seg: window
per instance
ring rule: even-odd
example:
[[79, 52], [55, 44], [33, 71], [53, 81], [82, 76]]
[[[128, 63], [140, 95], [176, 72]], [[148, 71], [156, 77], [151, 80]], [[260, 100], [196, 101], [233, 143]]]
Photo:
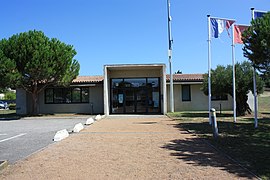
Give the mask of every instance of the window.
[[81, 88], [73, 88], [72, 91], [72, 102], [76, 102], [77, 103], [81, 101]]
[[81, 88], [81, 92], [82, 102], [84, 103], [88, 103], [89, 101], [89, 88]]
[[74, 87], [76, 88], [49, 88], [45, 89], [45, 103], [48, 104], [61, 104], [78, 103], [89, 103], [89, 88], [82, 87], [84, 88], [78, 87]]
[[155, 87], [159, 87], [159, 78], [149, 78], [147, 79], [148, 85], [151, 85], [149, 86], [154, 88]]
[[191, 100], [190, 85], [182, 85], [182, 101], [191, 101]]
[[53, 98], [54, 96], [53, 103], [63, 103], [63, 91], [62, 90], [64, 89], [60, 88], [58, 89], [52, 89], [54, 90], [54, 94]]
[[213, 95], [211, 96], [211, 100], [216, 101], [224, 100], [224, 101], [228, 100], [228, 95], [224, 94], [226, 95]]
[[53, 89], [47, 89], [45, 92], [45, 102], [48, 103], [53, 103], [54, 102], [53, 99], [54, 101]]

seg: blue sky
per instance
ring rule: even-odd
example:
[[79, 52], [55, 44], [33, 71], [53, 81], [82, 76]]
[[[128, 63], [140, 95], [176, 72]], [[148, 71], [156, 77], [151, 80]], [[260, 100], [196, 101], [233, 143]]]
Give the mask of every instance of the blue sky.
[[[167, 14], [166, 0], [38, 0], [6, 0], [0, 2], [1, 10], [0, 34], [1, 38], [8, 38], [14, 34], [35, 29], [43, 31], [50, 38], [54, 37], [68, 44], [73, 45], [77, 52], [76, 58], [81, 66], [80, 71], [80, 75], [103, 75], [103, 64], [133, 64], [156, 63], [165, 63], [168, 67], [168, 59], [167, 55], [168, 49]], [[225, 1], [209, 0], [171, 0], [172, 34], [174, 40], [173, 49], [173, 72], [180, 70], [184, 73], [206, 73], [208, 68], [207, 63], [207, 14], [216, 17], [235, 19], [240, 24], [250, 24], [251, 14], [250, 8], [267, 11], [270, 10], [270, 4], [269, 0], [229, 0]], [[231, 41], [225, 31], [219, 39], [212, 39], [212, 68], [219, 64], [224, 65], [231, 64], [232, 60], [231, 47]], [[241, 45], [236, 45], [236, 61], [240, 62], [245, 59], [242, 54]]]

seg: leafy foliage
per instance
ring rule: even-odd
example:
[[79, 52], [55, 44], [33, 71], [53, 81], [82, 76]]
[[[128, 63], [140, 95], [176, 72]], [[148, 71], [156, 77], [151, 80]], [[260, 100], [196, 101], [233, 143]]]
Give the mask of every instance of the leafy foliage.
[[174, 73], [176, 74], [182, 74], [182, 71], [179, 70]]
[[4, 90], [8, 87], [15, 87], [16, 85], [16, 81], [18, 80], [19, 76], [18, 72], [16, 68], [16, 63], [10, 59], [4, 56], [3, 50], [2, 52], [0, 48], [0, 72], [1, 76], [0, 81], [0, 86], [1, 92], [6, 91]]
[[265, 87], [270, 88], [270, 72], [268, 73], [261, 74], [261, 78], [262, 78], [265, 84]]
[[13, 36], [8, 39], [2, 39], [0, 43], [0, 47], [6, 60], [5, 62], [9, 62], [14, 68], [14, 62], [19, 75], [17, 79], [17, 87], [21, 87], [28, 92], [32, 94], [33, 103], [33, 108], [32, 113], [35, 114], [37, 113], [37, 96], [43, 89], [49, 85], [67, 85], [78, 75], [79, 71], [79, 64], [77, 60], [73, 59], [76, 54], [75, 49], [70, 45], [66, 45], [65, 43], [61, 42], [55, 38], [51, 39], [45, 36], [44, 32], [35, 30], [13, 35]]
[[270, 78], [270, 25], [270, 11], [263, 16], [263, 17], [252, 20], [251, 25], [243, 34], [243, 37], [242, 37], [244, 45], [243, 52], [244, 50], [244, 56], [248, 58], [252, 63], [257, 70], [264, 74], [264, 76], [266, 80]]
[[5, 94], [4, 99], [7, 100], [15, 100], [16, 98], [16, 93], [15, 92], [7, 91]]
[[[235, 64], [235, 70], [236, 78], [235, 82], [236, 88], [236, 105], [237, 115], [243, 115], [247, 112], [249, 113], [252, 111], [247, 103], [248, 98], [247, 94], [251, 91], [253, 92], [253, 72], [252, 67], [250, 63], [245, 61], [246, 62]], [[216, 70], [211, 70], [211, 89], [212, 95], [221, 95], [228, 94], [232, 96], [233, 96], [232, 67], [231, 65], [226, 66], [228, 67], [222, 66], [217, 66]], [[202, 89], [205, 94], [208, 95], [208, 74], [205, 74], [204, 77], [203, 87]], [[262, 93], [263, 89], [263, 81], [259, 78], [258, 73], [256, 78], [257, 82], [257, 89], [258, 93]]]

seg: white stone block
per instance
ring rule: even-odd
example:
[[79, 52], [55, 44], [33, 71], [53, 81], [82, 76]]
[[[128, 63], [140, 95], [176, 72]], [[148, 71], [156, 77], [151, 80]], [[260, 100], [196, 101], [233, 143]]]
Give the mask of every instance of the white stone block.
[[85, 124], [88, 125], [90, 125], [94, 123], [94, 119], [91, 117], [87, 119]]
[[101, 115], [99, 113], [95, 118], [96, 121], [101, 119]]
[[103, 120], [106, 116], [107, 115], [102, 115], [101, 117]]
[[68, 131], [66, 129], [62, 129], [64, 130], [57, 131], [55, 135], [53, 140], [56, 141], [61, 141], [63, 139], [67, 138], [69, 135]]
[[73, 132], [80, 132], [83, 128], [84, 130], [84, 127], [82, 123], [79, 123], [75, 125], [73, 129]]

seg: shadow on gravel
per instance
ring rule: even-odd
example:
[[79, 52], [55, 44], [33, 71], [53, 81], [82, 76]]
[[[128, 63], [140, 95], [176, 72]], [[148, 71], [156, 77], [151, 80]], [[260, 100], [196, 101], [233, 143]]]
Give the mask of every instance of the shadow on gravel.
[[163, 146], [162, 147], [162, 148], [167, 149], [171, 151], [170, 155], [177, 157], [177, 158], [185, 161], [195, 166], [207, 166], [218, 167], [230, 173], [236, 174], [236, 175], [247, 178], [251, 179], [255, 177], [253, 176], [239, 166], [235, 165], [233, 162], [226, 158], [222, 156], [209, 146], [200, 138], [191, 138], [189, 139], [184, 139], [186, 140], [179, 139], [173, 140]]

